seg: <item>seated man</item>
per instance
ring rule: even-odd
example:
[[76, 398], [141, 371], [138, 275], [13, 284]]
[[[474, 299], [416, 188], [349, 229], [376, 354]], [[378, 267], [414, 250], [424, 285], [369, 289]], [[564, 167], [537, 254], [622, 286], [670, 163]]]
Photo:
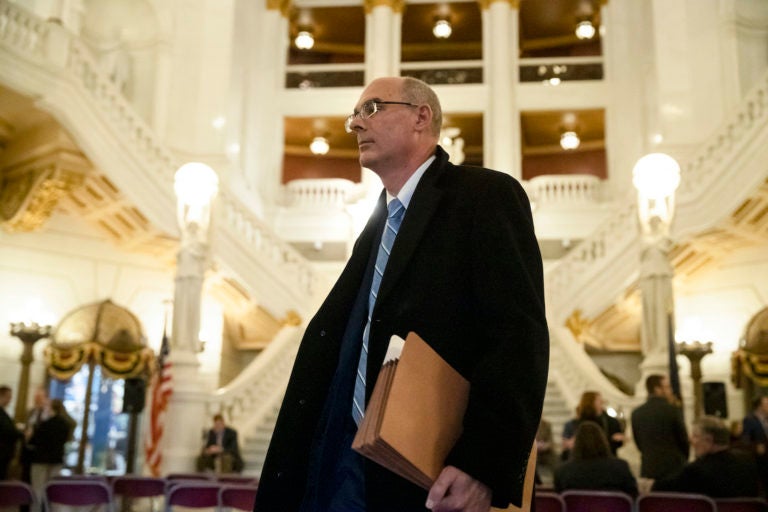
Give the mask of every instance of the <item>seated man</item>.
[[208, 431], [206, 442], [202, 454], [197, 458], [197, 471], [213, 470], [218, 473], [242, 472], [244, 464], [240, 454], [236, 430], [226, 426], [225, 422], [221, 414], [216, 414], [213, 418], [214, 424], [213, 428]]
[[716, 498], [754, 496], [758, 496], [757, 467], [754, 458], [750, 454], [729, 448], [730, 432], [727, 426], [717, 417], [705, 416], [694, 422], [691, 437], [691, 445], [697, 459], [685, 465], [674, 477], [654, 482], [652, 490], [697, 493]]

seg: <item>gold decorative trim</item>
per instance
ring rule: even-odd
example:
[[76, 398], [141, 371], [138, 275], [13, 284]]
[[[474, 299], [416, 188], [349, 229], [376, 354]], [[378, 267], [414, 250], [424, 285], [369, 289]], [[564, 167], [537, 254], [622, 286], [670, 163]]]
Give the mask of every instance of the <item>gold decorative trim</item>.
[[519, 10], [520, 4], [520, 0], [478, 0], [478, 4], [480, 5], [481, 9], [486, 10], [489, 8], [492, 3], [499, 2], [504, 2], [509, 4], [511, 8]]
[[2, 190], [0, 190], [0, 218], [3, 222], [3, 228], [9, 232], [30, 232], [41, 228], [50, 217], [61, 199], [84, 180], [84, 172], [64, 168], [69, 155], [64, 152], [58, 152], [37, 161], [37, 167], [19, 169], [4, 172], [2, 179]]
[[267, 0], [266, 4], [267, 10], [279, 10], [284, 17], [288, 18], [292, 5], [291, 0]]
[[375, 7], [382, 6], [386, 6], [391, 8], [394, 13], [402, 13], [405, 7], [405, 0], [364, 0], [364, 8], [366, 14], [370, 14]]

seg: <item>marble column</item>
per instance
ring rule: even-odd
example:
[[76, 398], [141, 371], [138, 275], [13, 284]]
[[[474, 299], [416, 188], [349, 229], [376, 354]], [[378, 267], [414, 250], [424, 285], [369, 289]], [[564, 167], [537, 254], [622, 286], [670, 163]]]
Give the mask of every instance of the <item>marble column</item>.
[[519, 111], [516, 101], [516, 93], [519, 76], [518, 0], [481, 0], [482, 15], [484, 31], [483, 35], [484, 69], [485, 80], [488, 90], [488, 106], [484, 120], [485, 146], [484, 150], [486, 166], [508, 173], [519, 179], [522, 175], [520, 155], [520, 134]]
[[365, 66], [365, 84], [376, 78], [399, 75], [399, 67], [401, 48], [401, 21], [404, 4], [403, 0], [365, 0], [366, 23], [365, 48], [366, 61]]

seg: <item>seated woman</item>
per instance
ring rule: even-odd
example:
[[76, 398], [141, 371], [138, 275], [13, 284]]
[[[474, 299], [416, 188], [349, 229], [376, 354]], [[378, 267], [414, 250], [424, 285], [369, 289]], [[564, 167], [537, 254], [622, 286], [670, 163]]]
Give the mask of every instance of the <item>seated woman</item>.
[[637, 496], [638, 492], [637, 483], [626, 461], [612, 456], [607, 438], [598, 424], [588, 421], [580, 424], [576, 430], [571, 458], [556, 470], [554, 478], [555, 490], [559, 492], [570, 490], [595, 490], [618, 491], [624, 492], [633, 497]]

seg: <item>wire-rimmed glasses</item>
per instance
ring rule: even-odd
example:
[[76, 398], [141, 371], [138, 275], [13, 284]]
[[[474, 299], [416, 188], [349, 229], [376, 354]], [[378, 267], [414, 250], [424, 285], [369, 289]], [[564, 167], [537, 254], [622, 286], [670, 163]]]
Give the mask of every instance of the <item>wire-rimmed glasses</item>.
[[418, 105], [407, 102], [393, 101], [384, 101], [371, 99], [362, 104], [360, 110], [355, 112], [346, 118], [345, 123], [345, 129], [347, 133], [353, 133], [352, 124], [356, 118], [364, 119], [368, 119], [381, 110], [378, 106], [386, 104], [403, 105], [415, 107]]

